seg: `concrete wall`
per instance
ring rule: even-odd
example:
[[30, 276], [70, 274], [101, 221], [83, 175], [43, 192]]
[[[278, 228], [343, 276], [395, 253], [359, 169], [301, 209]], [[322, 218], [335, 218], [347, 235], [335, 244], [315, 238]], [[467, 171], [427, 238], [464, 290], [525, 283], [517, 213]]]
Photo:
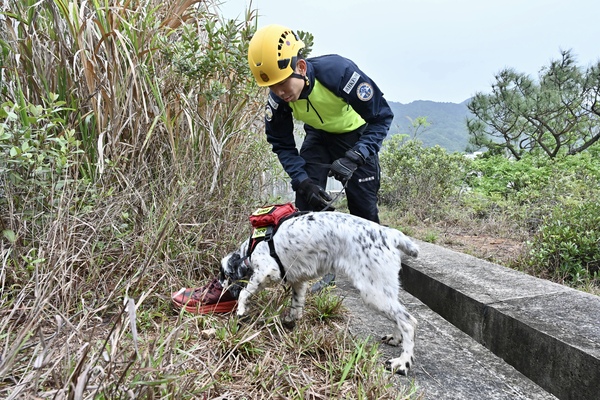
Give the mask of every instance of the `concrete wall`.
[[418, 259], [405, 259], [401, 275], [404, 289], [419, 299], [434, 311], [493, 352], [549, 392], [564, 400], [579, 399], [583, 400], [600, 399], [600, 297], [581, 292], [460, 253], [419, 241], [421, 253]]

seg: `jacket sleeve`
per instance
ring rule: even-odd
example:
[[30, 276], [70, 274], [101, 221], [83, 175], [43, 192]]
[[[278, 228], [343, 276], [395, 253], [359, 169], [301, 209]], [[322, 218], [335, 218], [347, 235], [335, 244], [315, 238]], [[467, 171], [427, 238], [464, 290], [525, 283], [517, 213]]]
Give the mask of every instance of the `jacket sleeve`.
[[305, 163], [304, 159], [300, 156], [296, 146], [294, 135], [294, 125], [292, 111], [290, 107], [271, 92], [270, 91], [265, 112], [265, 125], [267, 141], [271, 144], [273, 152], [276, 154], [282, 166], [291, 179], [292, 188], [296, 190], [299, 183], [308, 178], [308, 176], [304, 169]]
[[394, 116], [392, 111], [379, 88], [373, 80], [358, 68], [354, 62], [341, 56], [332, 55], [323, 57], [323, 61], [316, 61], [323, 66], [315, 69], [317, 79], [331, 91], [345, 100], [368, 124], [359, 140], [353, 149], [359, 152], [366, 158], [379, 152], [383, 141], [387, 135]]

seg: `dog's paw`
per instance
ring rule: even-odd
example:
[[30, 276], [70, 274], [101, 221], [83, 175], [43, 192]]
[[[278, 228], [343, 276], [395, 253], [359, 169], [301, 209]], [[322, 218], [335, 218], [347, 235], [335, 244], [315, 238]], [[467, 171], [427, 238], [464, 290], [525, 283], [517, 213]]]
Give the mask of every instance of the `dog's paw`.
[[237, 315], [237, 323], [239, 327], [241, 327], [251, 322], [252, 318], [250, 314], [246, 314], [242, 315]]
[[287, 320], [283, 319], [282, 322], [283, 327], [289, 330], [293, 330], [295, 328], [296, 322], [295, 320]]
[[296, 319], [291, 313], [289, 309], [285, 309], [283, 313], [281, 318], [282, 324], [286, 329], [290, 329], [291, 330], [295, 328], [296, 323]]
[[401, 345], [402, 341], [402, 337], [396, 338], [392, 335], [385, 335], [385, 336], [381, 338], [382, 343], [385, 343], [393, 346], [397, 346]]
[[403, 353], [400, 357], [392, 359], [387, 360], [385, 363], [385, 368], [390, 371], [398, 374], [407, 376], [409, 371], [412, 366], [414, 362], [414, 358], [405, 353]]
[[247, 314], [246, 305], [242, 303], [242, 302], [238, 300], [238, 303], [236, 307], [236, 314], [239, 318], [240, 317], [244, 315]]

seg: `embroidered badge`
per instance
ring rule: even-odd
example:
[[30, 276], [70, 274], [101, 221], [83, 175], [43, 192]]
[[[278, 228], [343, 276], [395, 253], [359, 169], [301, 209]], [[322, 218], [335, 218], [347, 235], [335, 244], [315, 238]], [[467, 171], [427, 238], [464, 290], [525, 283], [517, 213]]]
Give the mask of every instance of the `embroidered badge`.
[[277, 110], [279, 105], [271, 96], [270, 94], [268, 97], [268, 102], [271, 107], [273, 110]]
[[268, 105], [266, 106], [265, 115], [265, 119], [270, 122], [272, 120], [273, 116], [273, 110], [270, 105]]
[[373, 96], [373, 90], [370, 84], [366, 82], [363, 82], [358, 86], [356, 90], [356, 94], [359, 99], [363, 101], [367, 101], [371, 99]]
[[343, 90], [345, 93], [349, 94], [356, 84], [359, 78], [360, 78], [360, 74], [354, 71], [351, 77], [344, 87]]

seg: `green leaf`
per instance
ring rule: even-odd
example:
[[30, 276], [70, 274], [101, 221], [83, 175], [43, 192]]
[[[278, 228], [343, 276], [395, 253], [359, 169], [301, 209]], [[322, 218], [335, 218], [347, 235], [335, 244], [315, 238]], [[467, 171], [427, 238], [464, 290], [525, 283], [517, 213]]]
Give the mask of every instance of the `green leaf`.
[[10, 230], [3, 230], [3, 235], [9, 242], [14, 244], [16, 241], [16, 235], [14, 231]]
[[18, 115], [11, 110], [8, 110], [6, 113], [6, 117], [8, 120], [12, 120], [14, 121], [18, 119]]
[[35, 106], [32, 104], [29, 105], [29, 110], [32, 115], [37, 118], [38, 117], [42, 114], [44, 110], [42, 106], [40, 105]]

